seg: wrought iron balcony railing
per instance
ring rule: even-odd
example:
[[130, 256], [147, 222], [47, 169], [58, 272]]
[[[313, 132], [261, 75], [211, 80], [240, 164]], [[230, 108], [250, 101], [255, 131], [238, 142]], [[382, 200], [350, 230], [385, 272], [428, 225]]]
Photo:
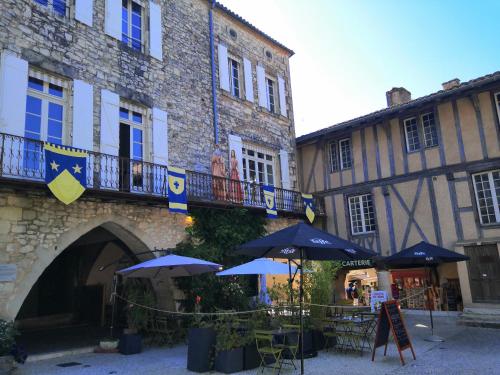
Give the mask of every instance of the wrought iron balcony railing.
[[[163, 197], [168, 197], [167, 174], [167, 167], [153, 163], [89, 151], [86, 163], [86, 177], [87, 189], [107, 191], [115, 191]], [[188, 201], [261, 208], [265, 208], [264, 195], [262, 185], [244, 181], [239, 181], [187, 170], [186, 179]], [[45, 159], [43, 149], [43, 142], [27, 138], [0, 133], [0, 176], [4, 178], [37, 182], [43, 182], [45, 178]], [[300, 192], [279, 188], [275, 189], [277, 209], [297, 214], [303, 214], [304, 208]], [[324, 213], [322, 200], [315, 197], [316, 212], [320, 214]]]

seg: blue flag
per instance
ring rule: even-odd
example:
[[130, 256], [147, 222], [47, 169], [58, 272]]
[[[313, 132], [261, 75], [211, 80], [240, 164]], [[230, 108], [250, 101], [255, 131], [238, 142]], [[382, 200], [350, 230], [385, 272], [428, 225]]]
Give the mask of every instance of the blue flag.
[[312, 194], [306, 194], [302, 193], [303, 205], [304, 203], [306, 216], [312, 225], [313, 222], [315, 217], [314, 206], [313, 198]]
[[272, 218], [274, 219], [278, 217], [277, 212], [275, 194], [275, 190], [274, 186], [264, 185], [263, 188], [264, 196], [266, 207], [267, 216], [268, 218]]
[[67, 205], [71, 203], [80, 197], [86, 189], [86, 158], [88, 153], [69, 147], [46, 143], [44, 144], [45, 160], [45, 181], [49, 188], [56, 198]]
[[177, 168], [173, 167], [168, 167], [168, 188], [169, 210], [172, 212], [182, 213], [187, 214], [187, 204], [186, 181], [186, 174], [184, 169]]

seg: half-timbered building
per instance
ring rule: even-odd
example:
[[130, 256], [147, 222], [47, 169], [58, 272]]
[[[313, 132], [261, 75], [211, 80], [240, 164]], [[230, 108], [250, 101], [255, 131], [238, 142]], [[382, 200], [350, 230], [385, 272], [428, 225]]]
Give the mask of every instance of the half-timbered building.
[[457, 79], [443, 83], [443, 89], [435, 93], [412, 100], [410, 92], [403, 88], [394, 88], [387, 93], [387, 108], [297, 138], [299, 167], [302, 172], [300, 181], [304, 191], [317, 193], [324, 197], [327, 215], [325, 225], [329, 232], [354, 241], [383, 255], [392, 254], [423, 240], [468, 255], [471, 261], [440, 266], [438, 270], [440, 283], [459, 283], [465, 309], [496, 308], [500, 307], [500, 109], [500, 73], [495, 73], [462, 83]]

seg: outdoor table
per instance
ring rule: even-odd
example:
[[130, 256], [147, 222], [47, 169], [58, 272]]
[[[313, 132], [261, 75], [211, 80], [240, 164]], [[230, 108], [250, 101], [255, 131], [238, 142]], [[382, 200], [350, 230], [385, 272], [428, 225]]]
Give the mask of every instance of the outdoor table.
[[337, 348], [342, 351], [352, 350], [355, 351], [360, 351], [361, 356], [363, 350], [364, 344], [368, 339], [368, 335], [370, 331], [370, 325], [373, 321], [360, 318], [334, 318], [330, 320], [333, 324], [337, 337]]
[[293, 334], [298, 334], [298, 330], [292, 329], [276, 329], [269, 332], [271, 332], [272, 333], [274, 342], [282, 344], [286, 341], [289, 336]]

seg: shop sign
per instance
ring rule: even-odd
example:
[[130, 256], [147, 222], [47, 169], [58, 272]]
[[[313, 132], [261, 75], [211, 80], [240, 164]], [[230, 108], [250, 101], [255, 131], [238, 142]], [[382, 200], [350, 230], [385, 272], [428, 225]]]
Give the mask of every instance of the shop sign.
[[372, 291], [370, 294], [370, 300], [371, 312], [379, 311], [382, 303], [387, 301], [387, 292], [385, 291]]
[[342, 261], [342, 267], [371, 267], [373, 266], [371, 260], [367, 259], [368, 260], [356, 260]]

